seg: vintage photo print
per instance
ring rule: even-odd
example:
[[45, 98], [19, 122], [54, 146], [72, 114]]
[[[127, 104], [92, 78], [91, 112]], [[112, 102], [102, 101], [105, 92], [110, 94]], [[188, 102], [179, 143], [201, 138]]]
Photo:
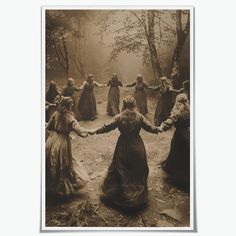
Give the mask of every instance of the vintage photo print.
[[194, 230], [195, 213], [194, 206], [194, 176], [193, 103], [193, 8], [181, 6], [104, 7], [72, 7], [44, 6], [42, 10], [42, 179], [41, 230], [134, 230], [182, 230]]

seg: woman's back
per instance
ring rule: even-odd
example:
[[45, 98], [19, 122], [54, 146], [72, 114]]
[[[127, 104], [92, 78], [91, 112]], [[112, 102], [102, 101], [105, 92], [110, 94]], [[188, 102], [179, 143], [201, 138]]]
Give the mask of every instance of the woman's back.
[[128, 134], [126, 135], [133, 134], [137, 134], [139, 133], [142, 126], [142, 115], [136, 111], [126, 110], [124, 110], [118, 115], [116, 119], [118, 119], [118, 127], [119, 131], [123, 134]]

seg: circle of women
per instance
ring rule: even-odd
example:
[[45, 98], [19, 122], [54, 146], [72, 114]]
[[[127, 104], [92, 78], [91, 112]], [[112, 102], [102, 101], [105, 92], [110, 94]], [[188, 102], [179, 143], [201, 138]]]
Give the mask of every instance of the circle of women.
[[[167, 179], [171, 184], [189, 191], [190, 179], [190, 122], [189, 93], [189, 81], [184, 81], [182, 89], [178, 90], [173, 89], [169, 80], [167, 77], [161, 77], [159, 86], [152, 86], [144, 81], [142, 75], [137, 75], [136, 81], [125, 85], [119, 79], [115, 72], [106, 84], [99, 84], [91, 73], [80, 87], [76, 87], [72, 78], [67, 79], [67, 85], [61, 91], [53, 80], [50, 82], [46, 97], [46, 193], [49, 194], [63, 197], [78, 194], [89, 180], [88, 175], [84, 170], [83, 166], [73, 154], [71, 142], [69, 134], [73, 131], [81, 138], [85, 138], [91, 135], [104, 135], [117, 129], [120, 133], [115, 148], [112, 161], [108, 168], [107, 173], [101, 185], [101, 189], [100, 198], [103, 203], [126, 209], [138, 209], [148, 204], [148, 188], [147, 183], [149, 171], [145, 146], [142, 137], [139, 135], [141, 130], [157, 135], [174, 127], [175, 129], [167, 159], [162, 164], [162, 168], [167, 174]], [[101, 88], [109, 87], [108, 100], [106, 110], [107, 114], [114, 117], [111, 121], [98, 128], [91, 130], [81, 127], [79, 123], [82, 120], [87, 120], [94, 121], [97, 117], [97, 104], [94, 92], [94, 87]], [[159, 94], [154, 117], [153, 126], [145, 116], [148, 114], [147, 97], [146, 90], [156, 91]], [[120, 87], [134, 87], [134, 94], [124, 97], [121, 112], [120, 110]], [[82, 93], [77, 103], [74, 94], [79, 91]]]

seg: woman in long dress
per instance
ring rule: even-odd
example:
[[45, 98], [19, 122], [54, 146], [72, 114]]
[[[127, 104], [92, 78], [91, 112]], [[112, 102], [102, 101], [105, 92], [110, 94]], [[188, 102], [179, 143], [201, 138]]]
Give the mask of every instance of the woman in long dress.
[[163, 168], [166, 172], [170, 180], [175, 184], [189, 190], [190, 176], [190, 113], [189, 102], [186, 94], [182, 93], [177, 96], [175, 104], [173, 108], [170, 116], [162, 123], [158, 129], [161, 132], [165, 131], [169, 129], [173, 126], [176, 128], [171, 142], [171, 146], [169, 154], [167, 158], [163, 163]]
[[137, 77], [137, 78], [136, 82], [134, 82], [125, 86], [126, 87], [134, 87], [135, 85], [134, 99], [135, 97], [136, 105], [138, 110], [142, 115], [146, 115], [148, 113], [147, 102], [147, 98], [146, 94], [145, 89], [149, 88], [149, 85], [144, 81], [143, 80], [142, 75], [139, 74]]
[[157, 127], [158, 126], [166, 119], [167, 119], [173, 106], [173, 94], [176, 94], [182, 91], [180, 90], [176, 90], [172, 88], [170, 80], [166, 77], [164, 76], [160, 79], [161, 83], [159, 86], [153, 86], [149, 88], [151, 88], [155, 91], [158, 91], [159, 93], [158, 99], [154, 116], [154, 123]]
[[119, 113], [120, 113], [119, 104], [120, 106], [120, 93], [119, 86], [124, 86], [118, 78], [116, 74], [113, 74], [112, 79], [108, 81], [107, 86], [111, 87], [110, 88], [108, 94], [107, 112], [109, 116], [110, 115], [113, 116]]
[[50, 118], [50, 116], [54, 113], [56, 108], [55, 99], [60, 93], [60, 90], [59, 90], [55, 81], [50, 81], [48, 91], [47, 89], [46, 98], [46, 122], [48, 122]]
[[92, 120], [96, 119], [97, 112], [96, 101], [93, 91], [94, 89], [94, 87], [105, 87], [106, 85], [99, 84], [99, 83], [93, 80], [93, 75], [91, 74], [89, 74], [87, 79], [83, 84], [81, 90], [82, 88], [82, 92], [79, 101], [78, 105], [79, 117], [80, 120]]
[[71, 97], [73, 100], [73, 105], [72, 109], [74, 113], [78, 112], [76, 110], [76, 97], [75, 92], [77, 92], [81, 91], [81, 87], [76, 87], [74, 84], [74, 79], [72, 78], [68, 78], [67, 80], [67, 84], [62, 90], [62, 91], [61, 95], [67, 97]]
[[97, 134], [101, 134], [106, 133], [118, 128], [121, 134], [120, 135], [117, 142], [114, 154], [113, 159], [101, 188], [103, 193], [102, 199], [117, 206], [124, 208], [137, 208], [147, 203], [148, 198], [147, 197], [148, 192], [147, 185], [147, 181], [149, 170], [147, 163], [146, 150], [142, 139], [139, 133], [142, 128], [148, 132], [157, 134], [157, 127], [152, 126], [146, 119], [145, 117], [135, 110], [135, 100], [133, 96], [129, 96], [124, 99], [122, 112], [116, 116], [112, 122], [103, 126], [95, 131], [90, 132], [90, 134], [96, 133]]
[[46, 127], [48, 131], [48, 136], [46, 140], [46, 193], [59, 196], [67, 196], [77, 194], [80, 190], [86, 183], [87, 176], [86, 173], [76, 157], [73, 156], [72, 151], [70, 138], [69, 136], [71, 131], [76, 132], [79, 136], [84, 138], [88, 135], [87, 131], [81, 128], [76, 120], [72, 111], [73, 101], [70, 97], [61, 97], [61, 101], [57, 110], [51, 117]]

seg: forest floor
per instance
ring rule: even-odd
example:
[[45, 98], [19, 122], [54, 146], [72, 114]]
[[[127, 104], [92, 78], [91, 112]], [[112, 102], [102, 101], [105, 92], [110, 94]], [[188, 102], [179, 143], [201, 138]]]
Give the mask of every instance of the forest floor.
[[[95, 135], [84, 138], [79, 137], [72, 133], [72, 148], [74, 157], [78, 158], [88, 172], [89, 178], [87, 186], [82, 190], [79, 196], [64, 200], [46, 199], [46, 226], [75, 226], [98, 227], [176, 227], [174, 226], [184, 227], [189, 226], [190, 222], [189, 212], [190, 210], [190, 198], [189, 194], [170, 185], [165, 179], [165, 174], [162, 169], [160, 163], [167, 158], [174, 129], [157, 135], [146, 132], [143, 129], [140, 134], [143, 139], [146, 148], [149, 171], [148, 183], [149, 201], [147, 208], [135, 214], [119, 211], [103, 204], [99, 199], [100, 193], [100, 186], [106, 174], [108, 168], [111, 163], [115, 147], [119, 134], [118, 130], [101, 135]], [[93, 121], [81, 121], [80, 125], [85, 128], [91, 129], [99, 127], [113, 119], [106, 114], [107, 96], [108, 89], [104, 88], [100, 88], [95, 90], [95, 95], [97, 99], [98, 118]], [[152, 124], [156, 104], [154, 99], [148, 98], [148, 105], [149, 112], [146, 117]], [[133, 92], [133, 88], [121, 88], [121, 99]]]

